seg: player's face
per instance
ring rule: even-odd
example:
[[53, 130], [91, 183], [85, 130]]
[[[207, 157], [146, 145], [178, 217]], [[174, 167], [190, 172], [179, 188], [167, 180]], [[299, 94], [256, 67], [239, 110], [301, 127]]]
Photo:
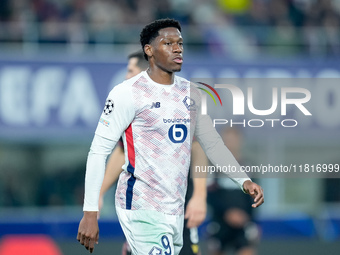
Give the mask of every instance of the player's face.
[[159, 36], [155, 38], [155, 39], [152, 43], [152, 48], [151, 52], [152, 52], [153, 63], [158, 67], [164, 71], [171, 73], [172, 72], [176, 72], [180, 71], [183, 61], [183, 39], [180, 32], [177, 28], [170, 27], [159, 30]]
[[137, 64], [138, 62], [138, 58], [134, 57], [130, 58], [128, 62], [127, 69], [126, 79], [132, 78], [134, 76], [138, 74], [142, 71], [138, 66]]

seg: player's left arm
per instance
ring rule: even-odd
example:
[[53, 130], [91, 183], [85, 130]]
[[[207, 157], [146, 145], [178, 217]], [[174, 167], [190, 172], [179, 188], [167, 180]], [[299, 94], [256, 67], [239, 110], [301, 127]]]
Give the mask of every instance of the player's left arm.
[[186, 209], [185, 218], [188, 219], [187, 226], [188, 228], [197, 227], [205, 220], [207, 209], [206, 196], [207, 198], [206, 178], [206, 174], [198, 173], [195, 170], [197, 165], [200, 167], [208, 165], [208, 160], [203, 150], [197, 141], [192, 142], [192, 153], [191, 151], [192, 162], [190, 171], [192, 176], [188, 178], [193, 178], [193, 184], [194, 188], [193, 190], [193, 194], [188, 203]]
[[204, 150], [209, 159], [214, 166], [218, 166], [225, 169], [224, 173], [236, 183], [243, 191], [251, 196], [254, 200], [253, 207], [257, 207], [261, 205], [264, 201], [263, 196], [263, 191], [261, 187], [257, 184], [251, 181], [247, 174], [244, 172], [239, 164], [228, 148], [225, 145], [221, 137], [213, 126], [213, 123], [208, 115], [197, 115], [197, 122], [195, 130], [195, 135], [200, 144]]

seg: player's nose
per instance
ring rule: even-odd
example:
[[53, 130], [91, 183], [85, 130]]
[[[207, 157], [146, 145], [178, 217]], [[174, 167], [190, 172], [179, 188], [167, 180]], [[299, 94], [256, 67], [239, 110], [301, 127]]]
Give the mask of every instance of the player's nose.
[[173, 52], [180, 53], [182, 53], [183, 49], [183, 48], [180, 44], [176, 43], [175, 43], [173, 47]]

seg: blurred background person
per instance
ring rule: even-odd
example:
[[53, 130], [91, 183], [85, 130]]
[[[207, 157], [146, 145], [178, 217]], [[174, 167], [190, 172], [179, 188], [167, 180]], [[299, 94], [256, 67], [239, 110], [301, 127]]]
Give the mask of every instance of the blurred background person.
[[147, 69], [149, 65], [148, 66], [148, 61], [146, 60], [145, 59], [142, 51], [136, 51], [138, 52], [131, 53], [128, 57], [128, 63], [127, 68], [126, 79], [132, 78], [134, 76]]
[[[256, 254], [256, 247], [259, 241], [259, 230], [257, 226], [254, 222], [253, 214], [253, 210], [251, 206], [252, 202], [233, 182], [223, 177], [223, 174], [218, 174], [210, 181], [208, 189], [208, 202], [212, 210], [211, 221], [207, 227], [209, 236], [208, 241], [209, 255], [223, 255], [227, 254], [248, 255], [252, 255]], [[237, 127], [227, 127], [221, 131], [221, 135], [224, 142], [242, 167], [248, 164], [242, 156], [242, 133]]]

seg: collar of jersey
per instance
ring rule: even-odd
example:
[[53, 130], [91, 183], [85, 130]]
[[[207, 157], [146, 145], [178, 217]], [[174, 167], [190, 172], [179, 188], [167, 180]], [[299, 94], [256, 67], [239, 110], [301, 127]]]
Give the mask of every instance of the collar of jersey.
[[146, 71], [143, 71], [143, 73], [148, 81], [152, 84], [156, 86], [159, 86], [163, 88], [171, 88], [175, 85], [176, 81], [176, 77], [175, 76], [174, 83], [172, 84], [167, 85], [165, 84], [161, 84], [156, 82], [152, 80]]

